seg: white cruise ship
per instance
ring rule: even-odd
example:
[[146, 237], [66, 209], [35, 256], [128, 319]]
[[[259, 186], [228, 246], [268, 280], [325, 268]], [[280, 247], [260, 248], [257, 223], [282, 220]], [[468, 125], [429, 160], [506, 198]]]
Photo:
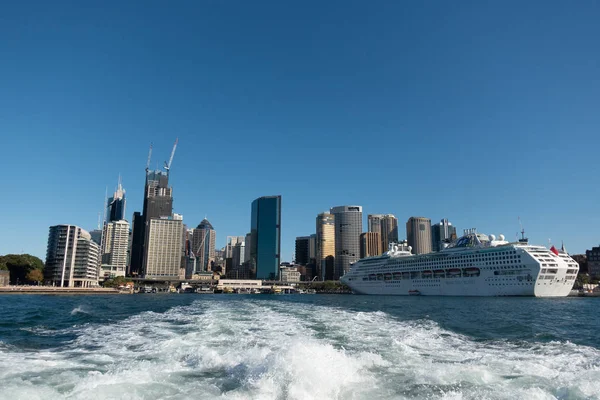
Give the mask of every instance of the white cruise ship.
[[410, 246], [396, 245], [390, 246], [390, 250], [382, 255], [362, 259], [353, 264], [348, 272], [340, 280], [358, 294], [395, 295], [479, 296], [523, 296], [552, 297], [567, 296], [572, 288], [579, 269], [578, 263], [563, 251], [549, 250], [543, 246], [529, 245], [526, 239], [511, 243], [504, 240], [504, 235], [499, 235], [498, 240], [492, 235], [479, 234], [474, 230], [469, 230], [460, 238], [439, 252], [419, 255], [412, 255]]

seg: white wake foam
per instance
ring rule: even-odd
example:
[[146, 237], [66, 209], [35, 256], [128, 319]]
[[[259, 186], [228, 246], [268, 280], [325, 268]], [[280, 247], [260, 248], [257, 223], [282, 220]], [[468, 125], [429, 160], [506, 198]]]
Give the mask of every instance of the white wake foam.
[[209, 399], [219, 397], [234, 399], [509, 399], [598, 399], [600, 391], [600, 353], [597, 349], [566, 343], [535, 344], [503, 342], [480, 342], [443, 329], [429, 320], [406, 322], [399, 321], [382, 312], [358, 312], [305, 304], [265, 300], [225, 301], [206, 297], [188, 306], [174, 308], [164, 313], [145, 312], [114, 324], [74, 327], [77, 339], [59, 350], [25, 353], [9, 348], [0, 348], [0, 398], [21, 399], [71, 398], [78, 399], [181, 399], [192, 398]]

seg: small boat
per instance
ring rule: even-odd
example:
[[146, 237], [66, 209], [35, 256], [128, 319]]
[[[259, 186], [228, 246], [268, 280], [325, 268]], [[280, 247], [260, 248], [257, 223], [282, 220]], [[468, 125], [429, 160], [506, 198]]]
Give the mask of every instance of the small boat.
[[408, 294], [412, 296], [416, 296], [421, 295], [421, 294], [419, 290], [409, 290]]

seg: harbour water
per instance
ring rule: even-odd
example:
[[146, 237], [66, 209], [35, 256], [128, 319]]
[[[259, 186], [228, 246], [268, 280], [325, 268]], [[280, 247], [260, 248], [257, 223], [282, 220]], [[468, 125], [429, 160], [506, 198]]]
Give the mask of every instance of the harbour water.
[[293, 399], [600, 399], [600, 298], [479, 298], [322, 295], [200, 295], [152, 294], [115, 296], [0, 295], [0, 399]]

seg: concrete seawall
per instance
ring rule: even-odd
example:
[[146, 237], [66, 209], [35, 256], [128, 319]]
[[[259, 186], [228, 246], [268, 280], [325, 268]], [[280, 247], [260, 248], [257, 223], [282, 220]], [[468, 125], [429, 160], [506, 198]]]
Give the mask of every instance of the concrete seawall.
[[0, 294], [129, 294], [129, 292], [121, 292], [117, 289], [111, 288], [75, 288], [63, 287], [37, 286], [7, 286], [5, 287], [0, 287]]

